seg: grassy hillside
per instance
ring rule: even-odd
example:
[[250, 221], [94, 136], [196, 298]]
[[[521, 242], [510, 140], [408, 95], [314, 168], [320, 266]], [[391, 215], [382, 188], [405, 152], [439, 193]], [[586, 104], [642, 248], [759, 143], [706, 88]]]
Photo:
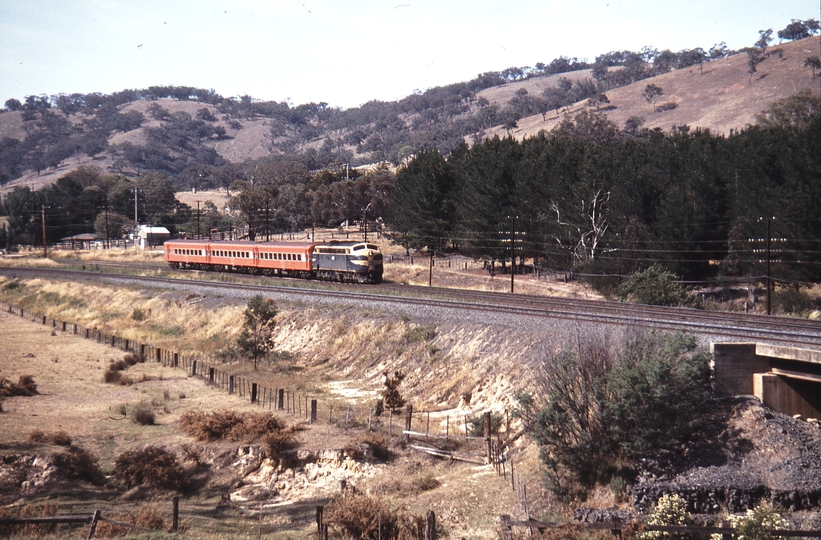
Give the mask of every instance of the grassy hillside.
[[[310, 169], [380, 162], [401, 164], [427, 144], [447, 152], [464, 140], [471, 143], [489, 136], [510, 134], [520, 139], [555, 127], [565, 118], [587, 108], [587, 99], [541, 114], [522, 113], [515, 100], [525, 97], [538, 100], [561, 84], [598, 86], [591, 69], [580, 70], [541, 76], [535, 70], [522, 76], [506, 77], [504, 73], [483, 74], [472, 81], [427, 90], [395, 102], [370, 102], [356, 109], [340, 110], [323, 103], [292, 106], [244, 98], [201, 97], [198, 92], [124, 91], [112, 96], [62, 96], [64, 104], [45, 109], [7, 111], [0, 115], [3, 193], [20, 184], [40, 188], [84, 164], [134, 177], [157, 169], [182, 181], [192, 168], [245, 162], [274, 154], [295, 155]], [[752, 77], [748, 74], [747, 55], [742, 52], [605, 90], [609, 103], [600, 108], [621, 128], [630, 117], [643, 121], [643, 128], [669, 130], [674, 126], [698, 127], [725, 134], [749, 126], [770, 103], [809, 88], [818, 95], [819, 80], [804, 63], [807, 57], [818, 54], [820, 36], [771, 46]], [[642, 97], [647, 84], [659, 85], [664, 93], [657, 102], [658, 111]], [[645, 63], [643, 77], [658, 70], [653, 64]], [[114, 99], [116, 106], [95, 104], [106, 97]], [[613, 66], [611, 73], [624, 67]]]

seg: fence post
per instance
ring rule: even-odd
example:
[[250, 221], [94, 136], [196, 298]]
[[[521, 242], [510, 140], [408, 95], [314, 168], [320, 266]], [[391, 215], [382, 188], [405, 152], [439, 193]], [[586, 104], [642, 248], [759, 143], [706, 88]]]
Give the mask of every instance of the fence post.
[[437, 540], [436, 527], [435, 513], [431, 510], [429, 510], [426, 515], [426, 519], [425, 540]]
[[191, 376], [192, 376], [196, 377], [197, 373], [197, 360], [193, 360], [191, 364]]
[[179, 354], [175, 352], [174, 354], [173, 352], [173, 367], [178, 368], [179, 366]]
[[99, 520], [101, 516], [101, 511], [98, 509], [93, 512], [91, 523], [86, 538], [90, 540], [94, 537], [97, 525]]
[[255, 382], [251, 384], [251, 403], [256, 403], [257, 401], [257, 392], [258, 390], [257, 383]]
[[[413, 409], [412, 404], [407, 404], [406, 408], [405, 431], [410, 431], [412, 422], [412, 417]], [[406, 432], [405, 437], [405, 442], [408, 442], [410, 438], [410, 434]]]
[[277, 409], [279, 410], [283, 410], [284, 408], [284, 396], [285, 390], [283, 389], [279, 389], [278, 392], [278, 398], [277, 396], [278, 402]]
[[162, 355], [161, 349], [160, 348], [156, 348], [155, 350], [156, 356], [156, 361], [157, 363], [161, 363], [162, 359], [161, 355]]
[[512, 531], [510, 523], [510, 515], [502, 514], [504, 515], [500, 515], [500, 528], [501, 536], [502, 540], [512, 540]]
[[486, 454], [485, 461], [486, 465], [491, 463], [491, 413], [486, 411], [483, 415], [483, 427], [485, 442], [485, 450]]
[[178, 530], [179, 514], [179, 496], [174, 496], [172, 500], [172, 531], [176, 532]]
[[310, 423], [315, 423], [317, 418], [317, 399], [312, 399], [311, 402]]
[[230, 395], [234, 393], [235, 380], [235, 376], [233, 375], [229, 375], [228, 380], [228, 394]]

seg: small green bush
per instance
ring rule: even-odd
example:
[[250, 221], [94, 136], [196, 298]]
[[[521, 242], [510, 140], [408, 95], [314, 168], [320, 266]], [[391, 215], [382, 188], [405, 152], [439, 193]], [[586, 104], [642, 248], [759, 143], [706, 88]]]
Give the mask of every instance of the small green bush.
[[[478, 437], [484, 436], [484, 419], [483, 414], [467, 418], [469, 436]], [[498, 414], [491, 414], [491, 436], [500, 433], [502, 425], [504, 424], [504, 417]]]
[[632, 274], [618, 289], [618, 295], [622, 300], [642, 304], [681, 307], [696, 307], [696, 300], [684, 287], [677, 283], [678, 277], [667, 271], [660, 265], [654, 264], [645, 270]]
[[145, 320], [146, 316], [145, 312], [142, 309], [136, 308], [132, 311], [131, 316], [131, 318], [136, 321], [141, 321]]
[[813, 308], [814, 304], [813, 300], [807, 292], [797, 287], [787, 287], [776, 291], [773, 295], [774, 304], [778, 306], [783, 313], [798, 314], [805, 312]]

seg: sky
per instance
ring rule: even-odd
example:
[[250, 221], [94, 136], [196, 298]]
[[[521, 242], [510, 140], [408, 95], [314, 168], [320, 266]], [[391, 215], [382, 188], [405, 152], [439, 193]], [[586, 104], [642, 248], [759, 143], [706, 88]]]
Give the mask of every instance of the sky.
[[484, 72], [547, 63], [560, 56], [592, 60], [598, 55], [616, 50], [708, 48], [723, 40], [732, 50], [751, 45], [758, 39], [758, 30], [773, 28], [773, 35], [794, 19], [821, 19], [821, 0], [471, 0], [231, 0], [0, 0], [0, 104], [13, 97], [22, 101], [26, 96], [100, 92], [105, 94], [157, 85], [173, 85], [212, 89], [225, 97], [249, 95], [257, 99], [292, 103], [325, 102], [334, 107], [351, 108], [373, 100], [392, 101], [425, 89], [469, 80]]

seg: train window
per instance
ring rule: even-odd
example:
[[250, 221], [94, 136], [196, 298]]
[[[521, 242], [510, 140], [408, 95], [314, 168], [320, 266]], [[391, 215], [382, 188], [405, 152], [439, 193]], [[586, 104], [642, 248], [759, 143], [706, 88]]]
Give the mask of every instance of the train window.
[[374, 250], [378, 250], [378, 248], [377, 246], [372, 244], [368, 244], [367, 247], [367, 249]]

